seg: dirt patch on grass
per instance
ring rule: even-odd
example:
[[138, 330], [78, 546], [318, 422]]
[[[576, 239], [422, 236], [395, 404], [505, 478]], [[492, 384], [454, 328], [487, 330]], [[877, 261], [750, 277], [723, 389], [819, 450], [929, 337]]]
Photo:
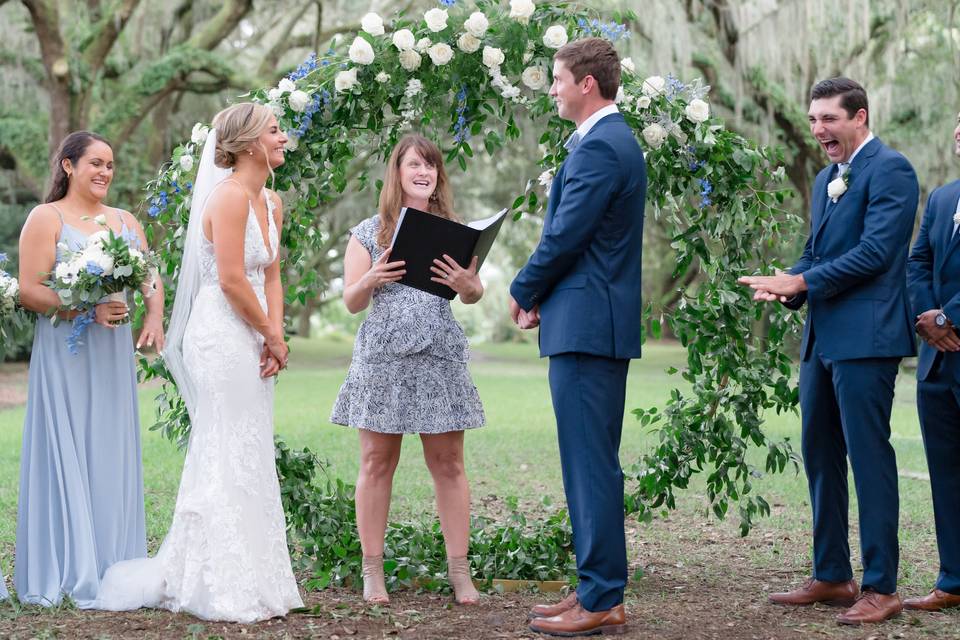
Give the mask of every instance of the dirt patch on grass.
[[0, 410], [22, 405], [26, 402], [28, 369], [26, 363], [6, 363], [0, 365]]
[[[624, 638], [756, 640], [806, 638], [858, 638], [863, 639], [960, 638], [960, 613], [936, 614], [904, 613], [898, 620], [862, 628], [840, 627], [834, 619], [839, 610], [821, 605], [807, 608], [777, 607], [766, 603], [766, 593], [794, 586], [807, 576], [808, 537], [774, 530], [770, 523], [762, 524], [749, 538], [739, 538], [734, 522], [720, 523], [703, 518], [693, 499], [667, 518], [646, 526], [629, 523], [632, 578], [626, 595], [629, 629]], [[310, 612], [248, 626], [200, 621], [188, 615], [154, 611], [112, 613], [69, 610], [18, 609], [12, 604], [0, 604], [0, 637], [15, 639], [39, 637], [82, 638], [320, 638], [347, 640], [353, 638], [486, 639], [542, 637], [528, 630], [525, 611], [536, 602], [555, 601], [559, 596], [522, 593], [485, 595], [477, 607], [454, 606], [449, 595], [403, 590], [393, 593], [389, 607], [366, 607], [355, 590], [332, 589], [304, 596]], [[918, 555], [935, 567], [936, 551], [926, 540]], [[901, 584], [902, 595], [914, 595], [920, 587]]]

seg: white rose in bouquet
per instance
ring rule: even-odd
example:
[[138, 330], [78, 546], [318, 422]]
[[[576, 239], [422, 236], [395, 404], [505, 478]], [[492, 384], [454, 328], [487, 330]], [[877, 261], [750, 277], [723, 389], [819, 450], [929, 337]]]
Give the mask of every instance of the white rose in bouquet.
[[664, 78], [660, 76], [650, 76], [644, 80], [642, 87], [643, 94], [652, 98], [664, 93], [666, 86], [666, 82]]
[[335, 77], [335, 90], [338, 92], [346, 92], [351, 90], [358, 85], [357, 74], [357, 68], [351, 68], [351, 69], [339, 72]]
[[498, 48], [488, 46], [484, 46], [482, 56], [483, 64], [489, 68], [499, 67], [504, 62], [505, 58], [503, 51]]
[[655, 149], [660, 147], [666, 139], [668, 134], [667, 133], [663, 126], [657, 123], [653, 123], [645, 128], [642, 132], [643, 137], [650, 147]]
[[381, 71], [375, 76], [375, 80], [379, 83], [386, 83], [390, 81], [390, 76], [388, 73]]
[[630, 73], [635, 73], [635, 65], [632, 58], [628, 57], [621, 60], [621, 68], [626, 71]]
[[527, 67], [522, 73], [521, 78], [524, 85], [535, 91], [541, 90], [547, 86], [547, 72], [546, 68], [540, 65]]
[[385, 33], [383, 19], [377, 14], [372, 12], [365, 14], [361, 20], [361, 26], [362, 30], [373, 36], [381, 36]]
[[103, 226], [106, 225], [106, 218], [105, 214], [100, 214], [94, 217], [94, 222], [99, 225]]
[[685, 114], [688, 119], [696, 123], [701, 123], [709, 119], [709, 112], [710, 112], [708, 103], [700, 99], [693, 99], [685, 108]]
[[395, 47], [400, 51], [409, 50], [414, 48], [416, 40], [414, 34], [408, 29], [402, 29], [395, 32], [392, 37], [392, 41]]
[[651, 98], [645, 95], [641, 96], [637, 99], [636, 105], [636, 109], [639, 111], [644, 110], [650, 106], [651, 102]]
[[423, 53], [432, 45], [432, 41], [427, 37], [419, 39], [416, 43], [415, 48], [418, 52]]
[[465, 53], [473, 53], [480, 49], [481, 40], [469, 33], [464, 33], [459, 38], [457, 42], [458, 47]]
[[279, 81], [277, 89], [278, 88], [281, 93], [287, 93], [291, 92], [296, 89], [296, 84], [288, 78], [284, 78]]
[[489, 27], [489, 22], [486, 16], [481, 12], [478, 11], [471, 14], [464, 24], [464, 29], [476, 38], [482, 38]]
[[375, 55], [371, 44], [361, 36], [357, 36], [351, 45], [348, 52], [350, 60], [356, 64], [367, 65], [371, 64], [375, 60]]
[[440, 66], [449, 63], [453, 56], [453, 50], [447, 43], [437, 43], [430, 47], [427, 52], [431, 59], [434, 65]]
[[433, 8], [425, 12], [424, 18], [429, 29], [434, 32], [439, 32], [443, 30], [447, 27], [448, 13], [445, 9]]
[[206, 126], [198, 122], [193, 127], [191, 134], [191, 141], [195, 144], [200, 144], [204, 143], [209, 132], [209, 128]]
[[400, 52], [399, 57], [399, 61], [402, 67], [407, 71], [415, 71], [421, 64], [421, 55], [411, 48]]
[[515, 19], [523, 24], [527, 24], [535, 9], [535, 3], [531, 0], [510, 0], [510, 12], [509, 17]]
[[304, 111], [311, 100], [310, 96], [306, 92], [299, 90], [295, 90], [289, 96], [288, 101], [291, 109], [296, 112], [300, 113]]
[[185, 154], [180, 157], [179, 162], [180, 167], [182, 171], [186, 172], [190, 172], [192, 169], [194, 164], [194, 160], [192, 156], [188, 154]]
[[545, 46], [554, 49], [558, 49], [567, 43], [568, 39], [568, 35], [565, 28], [561, 25], [554, 25], [547, 29], [543, 37], [543, 42]]

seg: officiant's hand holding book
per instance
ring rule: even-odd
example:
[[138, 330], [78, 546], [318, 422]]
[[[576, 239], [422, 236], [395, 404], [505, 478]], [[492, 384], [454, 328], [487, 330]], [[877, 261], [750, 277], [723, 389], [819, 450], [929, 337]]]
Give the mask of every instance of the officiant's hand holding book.
[[398, 282], [447, 299], [453, 299], [458, 293], [464, 303], [476, 302], [482, 294], [482, 287], [476, 274], [487, 255], [502, 224], [508, 210], [504, 209], [493, 216], [465, 224], [405, 206], [401, 211], [391, 245], [393, 260], [404, 261], [406, 265], [406, 273]]

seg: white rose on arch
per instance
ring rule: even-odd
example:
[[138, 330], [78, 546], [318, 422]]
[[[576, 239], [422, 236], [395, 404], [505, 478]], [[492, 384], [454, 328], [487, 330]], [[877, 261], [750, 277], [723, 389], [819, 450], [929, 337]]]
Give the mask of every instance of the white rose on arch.
[[448, 13], [445, 9], [433, 8], [425, 12], [424, 18], [429, 29], [434, 32], [438, 32], [442, 31], [447, 27]]
[[268, 99], [273, 102], [278, 101], [282, 95], [282, 93], [279, 88], [273, 88], [268, 91]]
[[621, 104], [625, 98], [625, 94], [623, 86], [619, 86], [614, 100], [615, 104]]
[[666, 86], [666, 82], [664, 78], [660, 76], [650, 76], [644, 80], [642, 87], [643, 94], [652, 98], [664, 93]]
[[348, 52], [350, 60], [356, 64], [367, 65], [371, 64], [375, 60], [375, 55], [371, 44], [361, 36], [357, 36], [351, 45]]
[[194, 160], [192, 156], [188, 154], [185, 154], [180, 157], [179, 162], [180, 168], [185, 172], [190, 172], [192, 169], [194, 164]]
[[414, 49], [421, 53], [425, 53], [430, 46], [432, 46], [432, 42], [430, 38], [424, 37], [417, 41]]
[[486, 16], [481, 12], [478, 11], [471, 14], [468, 19], [464, 22], [464, 29], [476, 38], [482, 38], [489, 27], [489, 22]]
[[407, 71], [415, 71], [421, 64], [422, 59], [419, 53], [412, 49], [407, 49], [400, 52], [399, 57], [399, 61], [403, 69]]
[[306, 92], [299, 90], [295, 90], [290, 95], [288, 99], [289, 105], [292, 110], [299, 113], [303, 112], [311, 101], [310, 97]]
[[660, 147], [667, 138], [668, 134], [664, 127], [657, 123], [653, 123], [645, 128], [642, 132], [643, 137], [650, 147], [656, 149]]
[[535, 9], [535, 3], [531, 0], [510, 0], [510, 12], [509, 17], [515, 19], [522, 24], [527, 24]]
[[469, 33], [463, 33], [457, 41], [457, 45], [464, 53], [473, 53], [479, 50], [481, 43], [480, 39]]
[[427, 52], [430, 57], [433, 64], [439, 66], [445, 65], [450, 62], [453, 56], [453, 50], [447, 43], [436, 43], [429, 48]]
[[390, 75], [382, 70], [375, 76], [375, 80], [379, 83], [386, 83], [390, 81]]
[[281, 93], [287, 93], [291, 92], [296, 89], [295, 83], [288, 78], [284, 78], [279, 81], [277, 89], [278, 88]]
[[395, 32], [392, 37], [392, 41], [394, 45], [399, 51], [403, 51], [413, 49], [416, 42], [414, 34], [408, 29], [402, 29]]
[[299, 139], [294, 135], [290, 135], [284, 145], [284, 149], [291, 152], [296, 151], [299, 145]]
[[645, 95], [641, 96], [637, 99], [636, 106], [637, 111], [645, 110], [650, 106], [651, 102], [651, 98]]
[[521, 81], [529, 88], [535, 91], [544, 89], [547, 85], [548, 80], [547, 75], [547, 69], [541, 65], [529, 66], [522, 72]]
[[335, 90], [338, 92], [344, 92], [352, 90], [354, 87], [358, 85], [357, 74], [357, 68], [351, 68], [351, 69], [339, 72], [335, 77]]
[[685, 114], [688, 119], [695, 123], [701, 123], [709, 119], [710, 110], [708, 103], [700, 99], [693, 99], [685, 108]]
[[361, 29], [372, 36], [381, 36], [385, 33], [383, 20], [378, 14], [371, 12], [363, 16], [361, 20]]
[[199, 145], [205, 142], [209, 132], [209, 128], [206, 126], [198, 122], [193, 126], [191, 134], [191, 141], [195, 144]]
[[501, 66], [505, 59], [503, 51], [498, 48], [488, 46], [484, 46], [482, 56], [482, 60], [484, 65], [492, 69]]
[[544, 46], [554, 49], [558, 49], [567, 43], [568, 39], [568, 35], [565, 28], [561, 25], [555, 25], [548, 28], [544, 34], [543, 39]]
[[628, 57], [621, 60], [621, 68], [626, 71], [630, 73], [635, 73], [636, 69], [635, 70], [635, 65], [632, 58]]

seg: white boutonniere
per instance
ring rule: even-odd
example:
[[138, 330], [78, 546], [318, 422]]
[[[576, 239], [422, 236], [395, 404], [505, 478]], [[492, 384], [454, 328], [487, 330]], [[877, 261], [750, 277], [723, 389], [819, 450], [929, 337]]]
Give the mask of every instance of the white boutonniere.
[[960, 210], [959, 210], [954, 214], [953, 219], [954, 224], [960, 225]]
[[828, 184], [828, 196], [832, 199], [833, 203], [837, 203], [838, 200], [847, 190], [850, 178], [849, 175], [849, 171], [843, 174], [844, 175], [839, 176]]

